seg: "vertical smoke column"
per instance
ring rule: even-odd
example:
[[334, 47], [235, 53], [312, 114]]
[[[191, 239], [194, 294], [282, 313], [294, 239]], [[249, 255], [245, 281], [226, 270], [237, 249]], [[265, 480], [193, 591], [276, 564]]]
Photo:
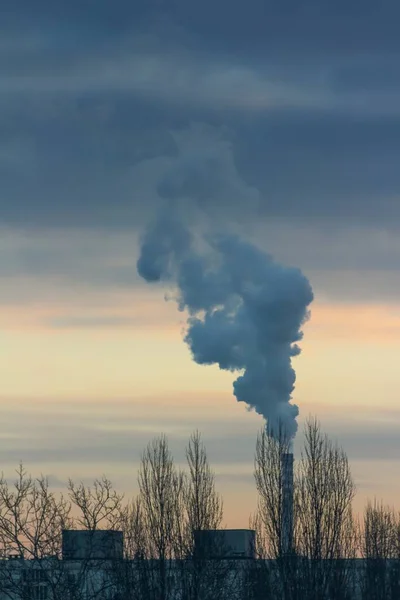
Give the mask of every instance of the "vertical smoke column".
[[138, 274], [150, 283], [163, 282], [171, 288], [180, 310], [186, 310], [188, 315], [185, 340], [196, 363], [203, 365], [217, 364], [221, 370], [239, 373], [233, 384], [234, 396], [266, 419], [267, 433], [273, 437], [282, 432], [289, 441], [296, 435], [298, 407], [291, 402], [296, 376], [290, 361], [301, 352], [298, 343], [303, 337], [301, 328], [309, 315], [308, 307], [314, 297], [309, 281], [299, 269], [280, 265], [258, 247], [236, 236], [225, 234], [196, 236], [182, 221], [171, 207], [150, 226], [141, 240], [141, 252], [137, 264]]
[[282, 553], [289, 556], [292, 552], [293, 546], [293, 507], [294, 495], [293, 491], [294, 481], [293, 467], [294, 463], [294, 458], [293, 453], [289, 452], [282, 453], [281, 462], [282, 492], [282, 506], [281, 521], [282, 543]]

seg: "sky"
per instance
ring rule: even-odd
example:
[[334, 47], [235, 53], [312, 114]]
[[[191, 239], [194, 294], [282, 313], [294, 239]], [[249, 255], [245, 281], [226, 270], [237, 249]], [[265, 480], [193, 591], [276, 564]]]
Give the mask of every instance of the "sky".
[[367, 498], [379, 498], [396, 506], [400, 488], [396, 474], [400, 465], [400, 410], [398, 403], [400, 332], [400, 168], [400, 43], [397, 26], [400, 8], [396, 1], [254, 0], [206, 0], [196, 3], [179, 0], [36, 0], [3, 0], [0, 24], [0, 260], [0, 452], [2, 469], [10, 477], [21, 459], [33, 474], [45, 473], [57, 489], [62, 489], [68, 476], [88, 482], [104, 473], [127, 495], [134, 495], [140, 453], [151, 438], [165, 431], [178, 464], [183, 463], [186, 440], [195, 428], [202, 432], [225, 504], [225, 524], [245, 528], [256, 504], [252, 474], [255, 439], [264, 422], [232, 397], [232, 374], [194, 364], [182, 338], [185, 319], [160, 286], [149, 286], [136, 274], [139, 242], [148, 221], [172, 198], [178, 198], [186, 220], [195, 229], [201, 226], [239, 233], [285, 264], [299, 267], [311, 281], [315, 297], [301, 343], [302, 353], [293, 362], [298, 377], [293, 400], [300, 406], [300, 431], [294, 447], [299, 455], [302, 422], [310, 415], [318, 416], [324, 429], [348, 451], [357, 487], [356, 509], [361, 510]]

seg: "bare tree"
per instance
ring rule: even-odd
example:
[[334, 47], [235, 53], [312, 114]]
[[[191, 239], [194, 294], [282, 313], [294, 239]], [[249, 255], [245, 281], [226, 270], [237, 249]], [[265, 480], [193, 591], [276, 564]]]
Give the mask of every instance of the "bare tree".
[[68, 485], [68, 491], [72, 506], [78, 509], [78, 513], [74, 520], [72, 528], [80, 528], [88, 531], [89, 539], [87, 549], [88, 553], [85, 559], [80, 561], [79, 568], [75, 574], [74, 583], [70, 585], [77, 590], [92, 588], [91, 593], [96, 599], [108, 594], [115, 588], [115, 569], [120, 566], [120, 561], [113, 557], [98, 558], [98, 544], [96, 537], [98, 530], [115, 530], [121, 528], [125, 512], [123, 504], [124, 495], [119, 493], [114, 489], [111, 481], [104, 474], [101, 479], [95, 479], [92, 486], [88, 486], [81, 482], [76, 484], [69, 478]]
[[[135, 525], [139, 523], [142, 537], [142, 555], [146, 557], [146, 566], [152, 566], [147, 572], [141, 589], [147, 589], [148, 598], [165, 600], [173, 594], [188, 599], [202, 599], [214, 598], [218, 588], [220, 598], [224, 591], [223, 575], [227, 570], [227, 561], [223, 562], [200, 561], [194, 552], [194, 531], [219, 528], [222, 518], [222, 502], [215, 490], [215, 478], [208, 461], [207, 454], [199, 433], [195, 432], [190, 438], [186, 453], [188, 468], [187, 474], [176, 470], [165, 435], [151, 441], [143, 454], [139, 473], [140, 505], [140, 520], [136, 516]], [[139, 560], [132, 562], [132, 567], [138, 570]]]
[[260, 508], [249, 520], [249, 528], [255, 531], [256, 535], [255, 548], [254, 548], [256, 560], [250, 561], [246, 569], [245, 588], [243, 597], [249, 600], [267, 600], [276, 598], [273, 580], [273, 568], [271, 568], [272, 563], [268, 558], [267, 550], [269, 546], [265, 528], [263, 524], [263, 517]]
[[186, 451], [186, 455], [188, 467], [188, 484], [186, 488], [185, 502], [189, 528], [192, 533], [197, 530], [217, 529], [221, 524], [223, 516], [223, 503], [221, 498], [215, 489], [215, 476], [210, 466], [207, 455], [206, 449], [201, 439], [201, 434], [196, 430], [191, 436]]
[[61, 494], [58, 499], [54, 493], [50, 491], [48, 479], [44, 477], [33, 479], [25, 470], [21, 463], [17, 471], [17, 477], [12, 487], [2, 474], [0, 481], [0, 540], [2, 556], [16, 554], [23, 558], [33, 558], [37, 559], [47, 556], [61, 556], [61, 530], [71, 524], [70, 511], [70, 505]]
[[124, 534], [124, 556], [128, 559], [133, 559], [146, 554], [146, 536], [143, 511], [141, 497], [136, 497], [121, 509], [119, 524]]
[[71, 526], [70, 505], [61, 493], [58, 497], [49, 489], [48, 478], [41, 476], [35, 480], [27, 473], [22, 464], [18, 467], [16, 480], [11, 485], [2, 474], [0, 481], [0, 545], [3, 559], [15, 555], [17, 560], [5, 560], [1, 573], [1, 591], [13, 599], [16, 593], [23, 598], [33, 593], [44, 583], [51, 591], [54, 599], [67, 598], [68, 587], [61, 557], [62, 530]]
[[177, 532], [177, 512], [176, 505], [181, 487], [178, 481], [178, 475], [168, 445], [167, 437], [163, 435], [149, 443], [142, 456], [138, 479], [143, 518], [147, 542], [146, 554], [154, 568], [152, 573], [151, 592], [153, 600], [166, 600], [170, 596], [173, 574], [171, 569]]
[[[280, 428], [274, 437], [270, 436], [264, 428], [257, 437], [255, 457], [255, 480], [259, 498], [257, 514], [255, 518], [258, 530], [258, 539], [264, 539], [265, 547], [261, 550], [264, 560], [270, 559], [274, 561], [273, 573], [269, 570], [268, 588], [273, 597], [291, 600], [296, 597], [295, 558], [292, 554], [288, 555], [286, 544], [286, 532], [288, 527], [295, 531], [293, 514], [286, 510], [284, 492], [284, 473], [285, 463], [284, 458], [291, 452], [290, 441], [285, 434], [284, 428]], [[292, 535], [291, 545], [296, 544]], [[267, 575], [266, 568], [263, 573]], [[290, 524], [285, 520], [290, 519]]]
[[123, 495], [114, 490], [111, 481], [104, 476], [100, 479], [95, 479], [92, 487], [86, 486], [82, 483], [76, 484], [70, 479], [68, 483], [69, 496], [73, 504], [79, 509], [80, 513], [76, 519], [76, 524], [84, 529], [92, 531], [99, 529], [113, 529], [118, 526], [122, 508]]
[[368, 502], [365, 510], [363, 526], [361, 534], [361, 552], [364, 559], [363, 577], [361, 586], [365, 600], [393, 600], [400, 597], [400, 554], [399, 550], [400, 530], [400, 517], [393, 509], [375, 501], [374, 503]]
[[257, 437], [255, 457], [255, 480], [259, 498], [257, 520], [266, 533], [267, 546], [265, 553], [267, 557], [276, 559], [281, 557], [285, 554], [284, 541], [284, 530], [286, 525], [283, 521], [285, 514], [284, 510], [283, 485], [283, 456], [290, 452], [290, 443], [283, 433], [275, 437], [271, 437], [264, 428]]
[[114, 578], [117, 599], [126, 600], [146, 600], [151, 598], [151, 591], [150, 587], [151, 579], [151, 572], [148, 554], [148, 543], [141, 498], [137, 497], [122, 508], [119, 521], [119, 525], [124, 535], [124, 561], [114, 564], [113, 578]]
[[303, 585], [308, 598], [318, 600], [340, 598], [346, 597], [346, 588], [348, 581], [348, 568], [355, 556], [355, 529], [352, 512], [352, 502], [356, 491], [345, 451], [322, 433], [319, 423], [314, 419], [309, 419], [305, 426], [305, 437], [304, 448], [298, 465], [296, 482], [297, 528], [297, 551], [305, 559], [302, 563]]
[[195, 532], [206, 530], [217, 530], [221, 525], [223, 514], [223, 505], [222, 500], [215, 488], [215, 476], [209, 463], [207, 453], [199, 432], [195, 431], [190, 437], [186, 451], [188, 471], [184, 488], [184, 507], [186, 515], [186, 556], [191, 558], [191, 562], [187, 563], [185, 589], [187, 596], [196, 600], [200, 598], [214, 598], [215, 588], [219, 586], [219, 598], [223, 597], [224, 589], [227, 585], [229, 567], [227, 562], [212, 562], [199, 555], [194, 546]]

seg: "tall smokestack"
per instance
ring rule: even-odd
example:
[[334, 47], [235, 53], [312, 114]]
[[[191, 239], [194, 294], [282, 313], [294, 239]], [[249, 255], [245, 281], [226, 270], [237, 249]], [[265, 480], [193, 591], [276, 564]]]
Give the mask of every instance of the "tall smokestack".
[[293, 521], [294, 483], [294, 475], [293, 471], [294, 457], [292, 452], [287, 452], [282, 455], [281, 461], [282, 479], [282, 512], [281, 516], [282, 520], [281, 528], [282, 536], [282, 551], [283, 555], [291, 555], [293, 548]]

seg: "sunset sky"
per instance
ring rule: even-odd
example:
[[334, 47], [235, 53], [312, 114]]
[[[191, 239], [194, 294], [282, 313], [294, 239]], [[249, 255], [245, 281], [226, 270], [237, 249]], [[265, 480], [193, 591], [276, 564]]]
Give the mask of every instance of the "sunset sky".
[[400, 89], [398, 20], [400, 9], [395, 2], [245, 1], [83, 0], [6, 0], [0, 23], [0, 382], [0, 466], [9, 478], [21, 460], [34, 475], [47, 474], [55, 488], [62, 489], [68, 476], [88, 482], [105, 472], [119, 489], [134, 495], [140, 452], [151, 438], [165, 431], [178, 464], [183, 463], [186, 440], [195, 428], [202, 432], [225, 504], [226, 525], [245, 528], [256, 504], [252, 472], [254, 444], [263, 419], [237, 402], [232, 393], [233, 374], [194, 364], [182, 338], [185, 319], [160, 285], [146, 285], [136, 274], [139, 239], [145, 227], [172, 191], [178, 188], [185, 218], [194, 230], [211, 228], [239, 233], [288, 265], [300, 267], [312, 284], [315, 297], [301, 344], [302, 354], [292, 361], [298, 377], [293, 400], [300, 406], [300, 431], [294, 447], [299, 454], [302, 421], [312, 414], [320, 419], [324, 429], [348, 451], [357, 485], [356, 510], [374, 496], [398, 507], [400, 455], [399, 361], [400, 351]]

